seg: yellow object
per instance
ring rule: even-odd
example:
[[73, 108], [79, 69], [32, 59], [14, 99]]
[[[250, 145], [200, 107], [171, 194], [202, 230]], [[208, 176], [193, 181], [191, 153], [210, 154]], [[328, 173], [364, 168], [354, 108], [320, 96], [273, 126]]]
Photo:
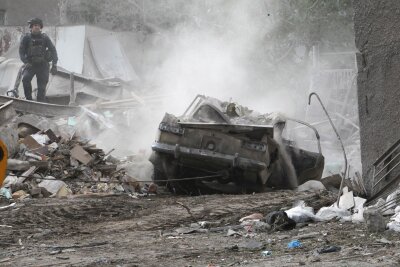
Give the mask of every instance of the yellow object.
[[0, 188], [5, 178], [6, 172], [8, 155], [7, 148], [4, 143], [0, 140]]

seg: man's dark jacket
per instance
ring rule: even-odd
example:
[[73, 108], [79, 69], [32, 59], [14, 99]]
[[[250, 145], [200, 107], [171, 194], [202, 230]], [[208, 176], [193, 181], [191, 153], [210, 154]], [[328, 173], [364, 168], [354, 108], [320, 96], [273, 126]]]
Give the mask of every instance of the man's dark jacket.
[[43, 49], [42, 53], [45, 58], [45, 63], [50, 58], [54, 65], [56, 65], [58, 60], [57, 52], [55, 47], [48, 36], [43, 33], [34, 34], [30, 33], [26, 33], [28, 34], [24, 35], [20, 43], [19, 52], [20, 58], [22, 62], [26, 63], [35, 64], [35, 62], [32, 62], [32, 48], [36, 45], [42, 46], [39, 50]]

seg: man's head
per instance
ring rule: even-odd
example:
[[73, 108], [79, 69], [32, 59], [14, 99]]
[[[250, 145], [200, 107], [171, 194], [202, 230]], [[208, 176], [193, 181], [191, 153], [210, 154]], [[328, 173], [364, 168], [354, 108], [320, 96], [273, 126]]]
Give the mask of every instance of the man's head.
[[43, 27], [43, 23], [41, 19], [37, 18], [34, 18], [30, 20], [29, 19], [28, 23], [32, 33], [39, 33]]

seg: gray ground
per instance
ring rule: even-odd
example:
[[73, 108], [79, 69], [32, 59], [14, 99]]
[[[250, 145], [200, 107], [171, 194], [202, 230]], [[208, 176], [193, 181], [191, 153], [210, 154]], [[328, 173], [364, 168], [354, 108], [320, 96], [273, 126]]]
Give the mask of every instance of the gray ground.
[[[0, 266], [203, 266], [320, 266], [399, 266], [399, 233], [386, 232], [380, 235], [367, 233], [363, 224], [356, 224], [335, 222], [323, 223], [312, 223], [289, 231], [256, 233], [249, 236], [228, 237], [225, 232], [217, 232], [178, 234], [176, 231], [197, 221], [215, 222], [218, 226], [237, 225], [240, 217], [256, 212], [266, 214], [271, 211], [289, 207], [297, 199], [303, 199], [310, 205], [317, 209], [334, 201], [334, 196], [312, 193], [297, 193], [289, 191], [282, 191], [251, 195], [218, 195], [191, 197], [181, 197], [164, 194], [136, 199], [125, 195], [113, 196], [83, 196], [65, 199], [36, 199], [17, 204], [13, 209], [0, 210]], [[342, 251], [319, 255], [315, 250], [327, 245], [338, 245]], [[311, 238], [299, 238], [302, 243], [302, 248], [288, 249], [286, 243], [305, 234], [311, 234]], [[254, 241], [260, 241], [263, 247], [252, 250], [242, 247]], [[261, 256], [262, 250], [271, 250], [272, 256]], [[386, 244], [379, 241], [383, 236], [391, 243]]]

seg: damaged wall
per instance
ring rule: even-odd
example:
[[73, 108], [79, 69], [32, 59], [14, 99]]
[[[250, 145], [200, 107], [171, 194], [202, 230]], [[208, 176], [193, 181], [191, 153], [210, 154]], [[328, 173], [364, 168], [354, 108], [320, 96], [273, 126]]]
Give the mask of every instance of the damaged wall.
[[400, 10], [400, 1], [396, 0], [375, 1], [373, 0], [354, 0], [353, 4], [355, 13], [354, 17], [356, 46], [360, 52], [357, 54], [358, 74], [358, 94], [360, 127], [361, 147], [364, 180], [370, 190], [372, 182], [372, 172], [371, 165], [377, 158], [400, 138], [399, 103], [400, 95], [399, 84], [400, 62], [400, 34], [399, 36], [400, 24], [399, 16]]
[[13, 26], [20, 26], [27, 25], [27, 21], [31, 18], [35, 17], [39, 17], [43, 19], [44, 24], [51, 25], [55, 25], [59, 24], [59, 12], [58, 1], [50, 0], [28, 0], [30, 1], [22, 0], [0, 0], [0, 10], [5, 10], [5, 21], [4, 25]]

